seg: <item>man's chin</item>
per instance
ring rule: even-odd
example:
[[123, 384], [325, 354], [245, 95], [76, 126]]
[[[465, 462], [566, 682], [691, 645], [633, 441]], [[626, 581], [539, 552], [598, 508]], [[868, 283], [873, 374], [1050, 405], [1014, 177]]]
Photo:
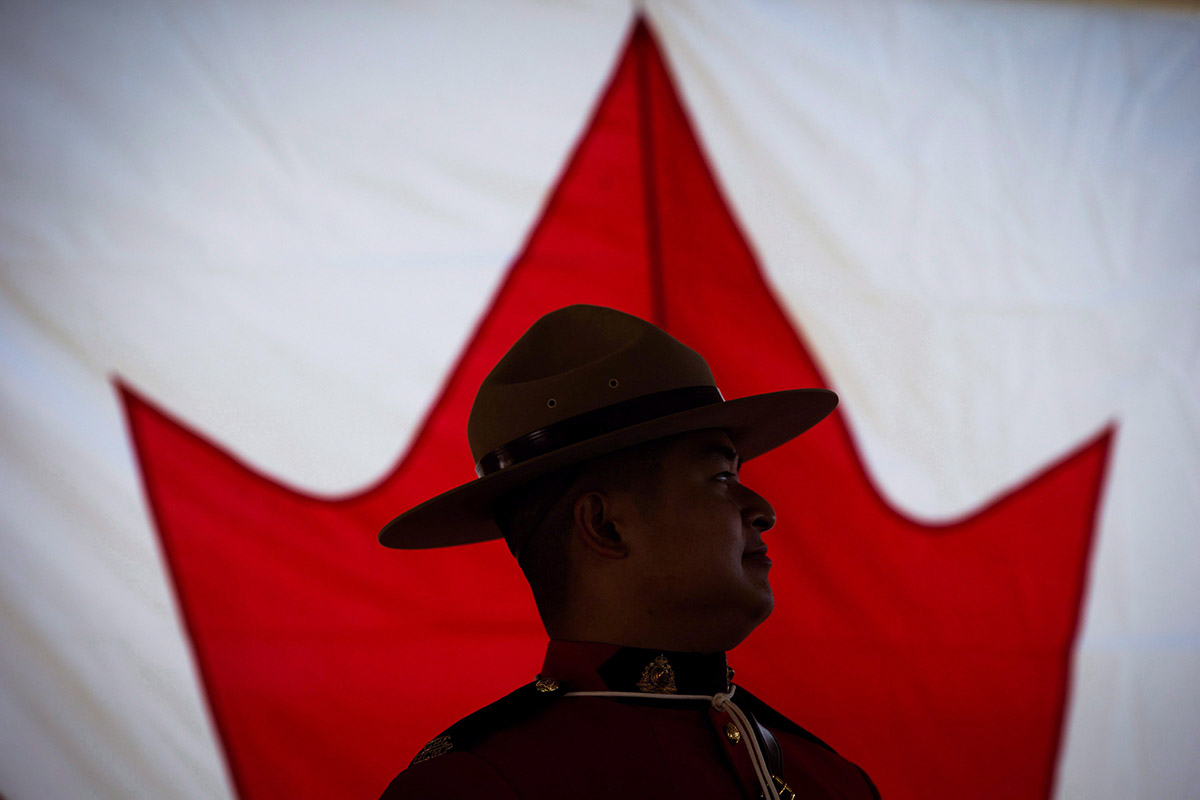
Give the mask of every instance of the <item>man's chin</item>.
[[756, 625], [761, 624], [770, 616], [774, 608], [774, 600], [773, 593], [768, 589], [764, 603], [764, 607]]
[[747, 607], [747, 619], [753, 621], [748, 626], [742, 638], [743, 640], [747, 637], [770, 616], [774, 608], [774, 599], [772, 593], [768, 587], [765, 593], [760, 594], [753, 605]]
[[773, 590], [765, 575], [759, 580], [753, 581], [752, 589], [753, 595], [753, 603], [755, 607], [760, 614], [757, 625], [770, 616], [774, 608], [775, 603]]

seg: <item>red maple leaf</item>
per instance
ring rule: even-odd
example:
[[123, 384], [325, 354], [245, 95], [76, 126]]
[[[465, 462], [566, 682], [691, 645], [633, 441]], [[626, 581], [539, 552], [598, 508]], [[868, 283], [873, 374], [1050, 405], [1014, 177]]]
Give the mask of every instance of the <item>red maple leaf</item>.
[[[375, 796], [425, 741], [460, 716], [533, 678], [545, 640], [521, 576], [500, 542], [434, 551], [390, 552], [376, 544], [375, 532], [391, 515], [474, 476], [463, 433], [469, 406], [482, 376], [529, 324], [549, 310], [577, 301], [609, 305], [652, 319], [707, 357], [727, 397], [826, 383], [764, 279], [709, 170], [652, 36], [639, 21], [590, 123], [536, 226], [401, 463], [373, 489], [335, 501], [300, 494], [258, 473], [121, 386], [147, 492], [237, 792], [243, 799]], [[741, 681], [868, 769], [887, 798], [1045, 798], [1051, 789], [1090, 545], [1111, 431], [960, 523], [930, 528], [891, 509], [870, 482], [843, 420], [836, 415], [800, 439], [750, 464], [746, 479], [774, 502], [781, 522], [772, 534], [777, 613], [732, 656]]]

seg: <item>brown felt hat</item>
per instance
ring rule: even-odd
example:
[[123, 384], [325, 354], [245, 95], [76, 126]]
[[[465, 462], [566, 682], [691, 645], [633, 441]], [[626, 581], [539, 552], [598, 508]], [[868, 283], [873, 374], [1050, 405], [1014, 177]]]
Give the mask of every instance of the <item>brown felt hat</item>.
[[379, 541], [387, 547], [412, 549], [458, 545], [502, 537], [493, 519], [492, 505], [498, 497], [552, 471], [659, 438], [701, 429], [724, 429], [731, 437], [743, 462], [793, 439], [829, 414], [838, 403], [835, 393], [821, 388], [794, 389], [724, 401], [704, 358], [659, 328], [635, 316], [604, 307], [575, 304], [547, 314], [534, 323], [484, 379], [471, 410], [466, 431], [479, 478], [434, 497], [391, 520], [379, 533]]

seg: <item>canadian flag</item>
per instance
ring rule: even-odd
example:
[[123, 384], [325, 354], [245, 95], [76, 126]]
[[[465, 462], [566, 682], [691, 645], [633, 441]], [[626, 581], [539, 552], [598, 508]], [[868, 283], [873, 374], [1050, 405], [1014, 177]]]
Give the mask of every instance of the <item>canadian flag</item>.
[[775, 616], [730, 656], [742, 681], [865, 767], [887, 797], [1185, 797], [1200, 775], [1199, 693], [1200, 372], [1200, 180], [1200, 18], [1192, 12], [989, 2], [731, 7], [715, 3], [616, 7], [339, 8], [270, 13], [242, 6], [5, 9], [0, 94], [4, 139], [0, 382], [5, 398], [0, 640], [0, 794], [19, 797], [373, 797], [424, 742], [453, 720], [533, 677], [544, 641], [529, 595], [501, 544], [404, 554], [379, 548], [373, 534], [391, 514], [472, 476], [463, 423], [478, 379], [535, 317], [566, 302], [602, 302], [652, 319], [707, 356], [726, 396], [825, 384], [843, 397], [837, 417], [746, 469], [778, 509]]

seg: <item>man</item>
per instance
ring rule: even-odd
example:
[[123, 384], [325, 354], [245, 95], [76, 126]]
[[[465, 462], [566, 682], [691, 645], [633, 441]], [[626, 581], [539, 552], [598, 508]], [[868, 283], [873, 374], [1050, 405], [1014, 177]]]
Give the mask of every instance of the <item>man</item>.
[[536, 321], [483, 381], [470, 416], [467, 433], [480, 477], [402, 514], [381, 530], [381, 543], [400, 548], [443, 546], [503, 537], [525, 573], [551, 642], [537, 680], [452, 726], [430, 741], [384, 792], [383, 798], [770, 798], [878, 798], [865, 772], [736, 684], [724, 654], [771, 614], [770, 560], [763, 536], [776, 522], [770, 503], [738, 480], [740, 464], [797, 436], [834, 410], [836, 395], [823, 389], [800, 389], [724, 401], [702, 357], [655, 326], [613, 309], [579, 305], [560, 309]]

